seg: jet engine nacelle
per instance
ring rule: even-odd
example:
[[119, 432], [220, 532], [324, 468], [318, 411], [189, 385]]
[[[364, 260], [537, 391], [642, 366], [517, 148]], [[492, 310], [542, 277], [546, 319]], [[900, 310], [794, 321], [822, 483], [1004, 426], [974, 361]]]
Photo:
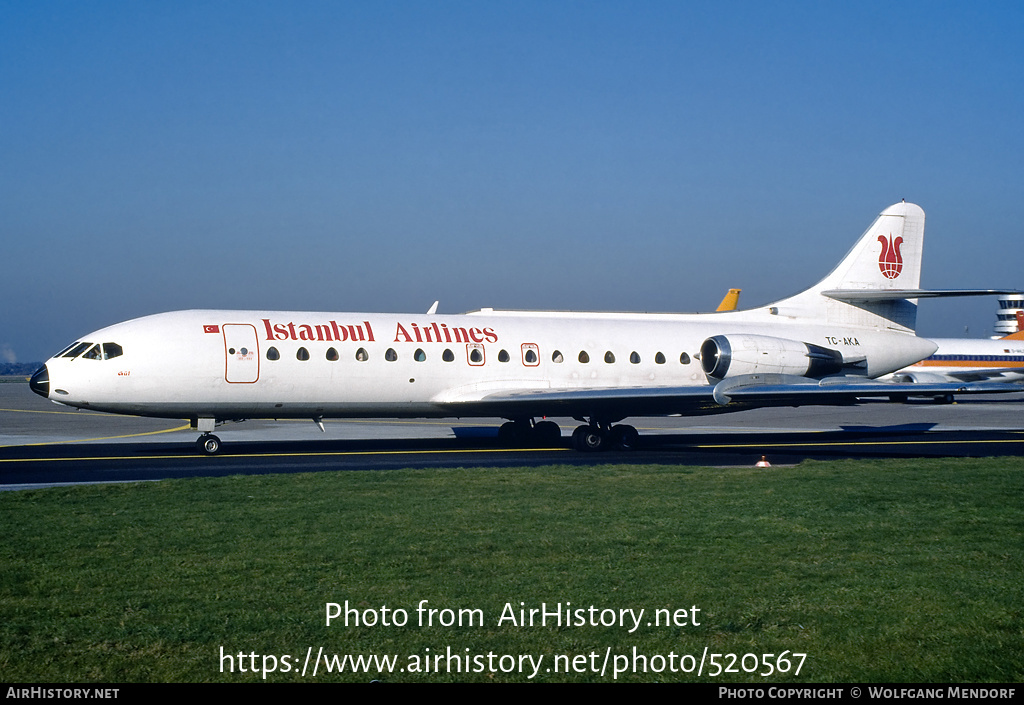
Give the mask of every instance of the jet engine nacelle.
[[709, 378], [719, 380], [740, 375], [774, 373], [816, 378], [840, 372], [843, 367], [843, 356], [839, 351], [804, 342], [761, 335], [716, 335], [705, 340], [701, 346], [700, 352], [702, 369]]

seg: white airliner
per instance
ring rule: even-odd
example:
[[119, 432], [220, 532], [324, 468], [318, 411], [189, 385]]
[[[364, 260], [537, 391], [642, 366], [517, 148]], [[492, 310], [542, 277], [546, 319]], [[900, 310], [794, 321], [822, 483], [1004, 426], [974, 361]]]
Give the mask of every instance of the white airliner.
[[30, 381], [33, 391], [63, 405], [122, 414], [191, 419], [201, 452], [216, 453], [222, 443], [212, 432], [220, 421], [258, 418], [311, 418], [320, 425], [328, 417], [501, 417], [509, 419], [498, 434], [508, 439], [554, 442], [561, 438], [559, 427], [541, 417], [573, 417], [584, 423], [572, 435], [576, 449], [633, 448], [639, 437], [634, 427], [618, 423], [627, 417], [719, 413], [759, 407], [854, 403], [864, 397], [943, 396], [982, 389], [950, 383], [896, 385], [872, 381], [930, 356], [937, 345], [914, 334], [918, 297], [1000, 293], [992, 291], [919, 290], [925, 212], [915, 204], [899, 203], [884, 210], [835, 269], [818, 284], [794, 296], [757, 309], [704, 314], [665, 314], [503, 311], [486, 309], [455, 315], [413, 314], [192, 310], [145, 316], [88, 334], [46, 362]]
[[932, 339], [939, 347], [934, 354], [895, 373], [892, 377], [893, 381], [903, 383], [911, 382], [928, 383], [951, 381], [964, 381], [968, 382], [985, 380], [1009, 382], [1024, 382], [1024, 330], [998, 339]]

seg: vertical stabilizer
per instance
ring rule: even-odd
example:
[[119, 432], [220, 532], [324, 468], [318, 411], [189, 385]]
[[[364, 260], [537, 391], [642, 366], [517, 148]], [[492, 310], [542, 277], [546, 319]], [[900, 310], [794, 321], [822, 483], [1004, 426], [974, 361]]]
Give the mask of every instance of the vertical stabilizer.
[[836, 268], [813, 289], [818, 291], [833, 289], [918, 289], [920, 283], [925, 215], [923, 210], [917, 205], [903, 202], [889, 207], [880, 214]]
[[819, 283], [801, 293], [772, 305], [772, 310], [781, 316], [796, 316], [813, 318], [840, 325], [913, 331], [916, 324], [916, 299], [890, 299], [857, 302], [839, 301], [825, 296], [820, 292], [832, 290], [898, 291], [918, 289], [920, 284], [925, 216], [924, 211], [915, 204], [902, 202], [885, 208], [837, 266]]

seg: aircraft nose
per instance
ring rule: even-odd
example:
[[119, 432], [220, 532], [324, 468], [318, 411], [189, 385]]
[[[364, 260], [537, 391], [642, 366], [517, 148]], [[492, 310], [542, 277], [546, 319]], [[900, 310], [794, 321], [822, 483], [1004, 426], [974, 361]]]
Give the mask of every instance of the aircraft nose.
[[30, 380], [30, 389], [44, 398], [48, 398], [50, 385], [47, 366], [44, 365], [33, 374]]

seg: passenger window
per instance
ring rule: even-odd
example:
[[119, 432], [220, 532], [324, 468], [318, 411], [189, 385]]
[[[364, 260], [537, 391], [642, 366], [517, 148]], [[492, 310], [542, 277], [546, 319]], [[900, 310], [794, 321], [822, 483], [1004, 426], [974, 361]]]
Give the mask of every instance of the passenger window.
[[327, 350], [326, 355], [326, 359], [333, 362], [339, 360], [339, 356], [338, 351], [332, 347]]
[[523, 343], [521, 346], [521, 351], [523, 363], [526, 366], [539, 366], [539, 348], [537, 344], [531, 343]]
[[498, 361], [504, 363], [509, 362], [510, 357], [506, 350], [502, 349], [498, 355]]
[[665, 364], [666, 360], [665, 356], [661, 352], [657, 352], [655, 356], [655, 364]]
[[610, 351], [605, 352], [604, 361], [610, 364], [615, 362], [615, 358], [613, 353]]
[[426, 358], [425, 352], [421, 349], [417, 349], [414, 354], [414, 360], [418, 362], [425, 362]]
[[639, 354], [633, 350], [630, 355], [630, 362], [633, 364], [639, 364], [641, 361]]
[[359, 348], [355, 354], [355, 358], [357, 361], [364, 362], [368, 360], [368, 355], [367, 351], [363, 348]]
[[300, 347], [297, 352], [296, 358], [301, 361], [308, 361], [310, 357], [308, 350], [304, 347]]
[[453, 352], [449, 349], [445, 349], [442, 355], [442, 360], [446, 362], [454, 362], [454, 356]]
[[589, 363], [590, 359], [586, 351], [581, 351], [578, 358], [580, 363], [585, 363], [583, 364]]
[[557, 350], [552, 353], [552, 361], [556, 363], [562, 363], [564, 360], [562, 353]]
[[390, 348], [385, 352], [385, 360], [390, 362], [397, 361], [398, 357], [397, 353], [394, 349]]
[[470, 365], [478, 366], [485, 364], [485, 359], [482, 345], [473, 343], [467, 344], [468, 360]]
[[110, 359], [121, 356], [123, 353], [123, 349], [119, 344], [113, 343], [103, 343], [103, 359]]
[[91, 348], [83, 355], [83, 359], [87, 359], [98, 360], [102, 358], [102, 354], [100, 345], [96, 344]]
[[690, 356], [685, 352], [683, 352], [680, 357], [680, 363], [686, 365], [690, 364], [691, 360]]
[[268, 360], [275, 361], [280, 359], [280, 354], [276, 347], [271, 346], [267, 351], [266, 356]]

